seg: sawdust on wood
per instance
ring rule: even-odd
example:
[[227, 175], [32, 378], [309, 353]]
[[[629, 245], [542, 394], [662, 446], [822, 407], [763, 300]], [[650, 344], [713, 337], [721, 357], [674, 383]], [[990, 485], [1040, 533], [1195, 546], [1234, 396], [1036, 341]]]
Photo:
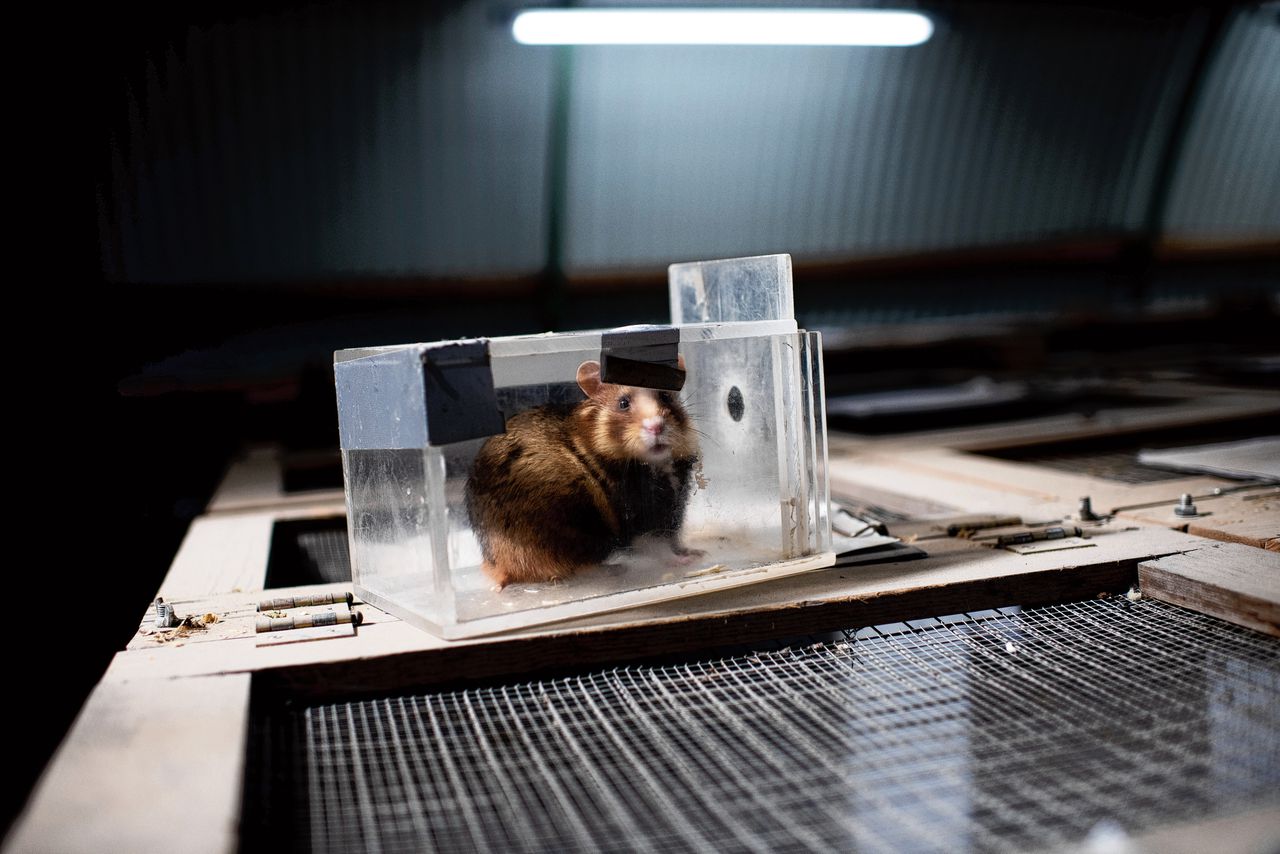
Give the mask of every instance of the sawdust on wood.
[[[146, 634], [158, 644], [167, 644], [182, 640], [192, 636], [196, 632], [206, 631], [208, 625], [220, 621], [220, 617], [212, 613], [208, 613], [198, 616], [190, 615], [182, 619], [178, 626], [171, 628], [153, 630]], [[179, 642], [174, 645], [181, 645]]]

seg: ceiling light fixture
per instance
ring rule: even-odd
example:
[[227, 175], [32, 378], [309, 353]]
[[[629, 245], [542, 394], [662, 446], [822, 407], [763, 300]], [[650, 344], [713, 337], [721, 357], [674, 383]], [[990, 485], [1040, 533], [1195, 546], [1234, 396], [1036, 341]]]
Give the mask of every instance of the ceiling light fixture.
[[624, 45], [843, 45], [908, 46], [921, 44], [931, 37], [934, 25], [927, 16], [914, 12], [855, 9], [666, 9], [582, 8], [527, 10], [517, 14], [512, 27], [517, 42], [534, 45], [597, 44]]

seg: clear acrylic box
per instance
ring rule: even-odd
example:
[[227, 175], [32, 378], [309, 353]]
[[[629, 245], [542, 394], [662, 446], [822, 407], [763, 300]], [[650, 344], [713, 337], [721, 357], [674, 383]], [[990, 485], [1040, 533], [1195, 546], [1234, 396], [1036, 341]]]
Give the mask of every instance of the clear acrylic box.
[[[363, 599], [445, 638], [469, 637], [678, 598], [829, 566], [834, 562], [828, 513], [827, 458], [820, 338], [798, 328], [791, 316], [754, 319], [420, 344], [339, 351], [335, 364], [354, 587]], [[532, 557], [546, 555], [576, 567], [560, 578], [504, 576], [504, 565], [544, 566]], [[790, 313], [790, 267], [788, 258], [773, 287], [786, 289], [785, 302], [750, 299], [767, 314]], [[689, 286], [688, 265], [672, 265], [672, 299]], [[786, 255], [722, 262], [758, 271]], [[592, 385], [592, 363], [608, 387]], [[582, 404], [591, 388], [599, 399]], [[586, 386], [577, 381], [585, 363]]]

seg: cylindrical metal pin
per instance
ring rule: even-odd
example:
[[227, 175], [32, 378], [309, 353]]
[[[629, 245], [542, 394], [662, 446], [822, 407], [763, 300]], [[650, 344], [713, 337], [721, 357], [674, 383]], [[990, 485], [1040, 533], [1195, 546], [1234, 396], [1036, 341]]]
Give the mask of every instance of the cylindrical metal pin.
[[1038, 541], [1061, 539], [1081, 536], [1081, 531], [1079, 527], [1071, 526], [1063, 526], [1000, 536], [997, 540], [997, 547], [1026, 544]]
[[363, 617], [360, 611], [343, 610], [293, 616], [277, 617], [258, 616], [255, 629], [259, 633], [345, 624], [361, 625]]
[[351, 607], [353, 603], [353, 596], [351, 592], [345, 593], [325, 593], [304, 595], [292, 597], [284, 597], [263, 601], [258, 604], [257, 610], [261, 612], [277, 610], [286, 610], [304, 607], [315, 607], [327, 605], [344, 603]]

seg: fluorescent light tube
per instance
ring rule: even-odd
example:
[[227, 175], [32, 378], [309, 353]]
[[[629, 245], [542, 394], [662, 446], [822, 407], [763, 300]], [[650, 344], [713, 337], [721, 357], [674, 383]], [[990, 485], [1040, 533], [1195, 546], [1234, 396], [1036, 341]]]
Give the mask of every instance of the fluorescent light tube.
[[595, 8], [587, 9], [527, 10], [518, 14], [513, 23], [513, 35], [518, 42], [532, 45], [577, 44], [788, 45], [851, 45], [908, 46], [923, 43], [931, 37], [934, 25], [926, 15], [906, 11], [802, 9], [645, 9]]

